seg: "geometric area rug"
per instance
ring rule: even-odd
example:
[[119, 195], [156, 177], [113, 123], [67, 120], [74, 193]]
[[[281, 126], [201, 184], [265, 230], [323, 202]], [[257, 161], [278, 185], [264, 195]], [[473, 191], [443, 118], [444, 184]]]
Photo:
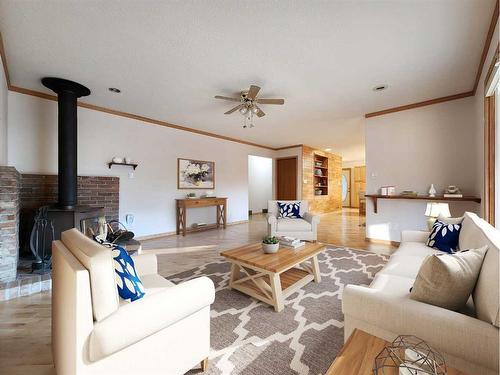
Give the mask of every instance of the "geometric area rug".
[[[271, 307], [237, 291], [228, 289], [230, 264], [223, 259], [168, 277], [175, 284], [201, 276], [207, 276], [214, 282], [216, 290], [215, 302], [211, 305], [211, 345], [208, 374], [240, 374], [245, 375], [288, 374], [313, 375], [324, 374], [332, 363], [344, 343], [343, 330], [344, 323], [341, 307], [341, 295], [346, 284], [369, 285], [374, 276], [387, 262], [389, 256], [366, 251], [343, 248], [327, 247], [318, 257], [322, 280], [319, 284], [312, 282], [285, 299], [284, 310], [278, 313]], [[194, 370], [189, 373], [196, 374]]]

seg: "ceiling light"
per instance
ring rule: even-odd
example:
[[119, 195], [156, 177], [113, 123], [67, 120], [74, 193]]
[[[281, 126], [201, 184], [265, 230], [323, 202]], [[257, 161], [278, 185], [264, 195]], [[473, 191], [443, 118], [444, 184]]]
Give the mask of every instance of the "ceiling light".
[[330, 148], [325, 148], [324, 151], [329, 152], [333, 149]]
[[378, 85], [374, 87], [373, 88], [372, 90], [377, 92], [378, 91], [382, 91], [387, 89], [388, 87], [387, 83], [382, 85]]
[[109, 90], [109, 91], [113, 93], [121, 93], [121, 90], [117, 88], [111, 87], [107, 89]]
[[243, 107], [239, 109], [239, 111], [242, 115], [246, 115], [248, 111], [248, 108], [247, 107]]
[[256, 114], [260, 111], [259, 110], [255, 105], [254, 107], [252, 107], [251, 111], [255, 114]]

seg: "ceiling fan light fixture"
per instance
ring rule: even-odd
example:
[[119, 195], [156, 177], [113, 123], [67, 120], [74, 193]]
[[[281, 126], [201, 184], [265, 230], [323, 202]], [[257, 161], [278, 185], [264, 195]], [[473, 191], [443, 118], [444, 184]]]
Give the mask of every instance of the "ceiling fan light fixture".
[[252, 110], [253, 114], [257, 114], [259, 111], [259, 110], [255, 105], [253, 108], [252, 106], [251, 112]]
[[243, 115], [246, 115], [248, 113], [248, 109], [247, 107], [244, 107], [240, 108], [239, 112]]

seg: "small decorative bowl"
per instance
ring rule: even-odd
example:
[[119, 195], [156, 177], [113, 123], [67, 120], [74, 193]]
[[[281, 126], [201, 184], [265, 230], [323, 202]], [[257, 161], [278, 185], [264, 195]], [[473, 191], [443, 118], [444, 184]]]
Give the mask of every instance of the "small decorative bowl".
[[112, 161], [115, 163], [123, 163], [123, 158], [117, 157], [116, 156], [112, 158]]
[[279, 243], [273, 244], [268, 244], [262, 243], [262, 246], [264, 253], [269, 254], [277, 253], [279, 249]]

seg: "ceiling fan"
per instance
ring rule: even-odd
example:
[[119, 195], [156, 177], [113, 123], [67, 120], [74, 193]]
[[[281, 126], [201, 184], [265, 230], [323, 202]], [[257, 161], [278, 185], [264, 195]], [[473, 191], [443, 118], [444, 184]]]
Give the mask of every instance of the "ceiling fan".
[[[256, 98], [261, 88], [255, 85], [251, 85], [248, 91], [242, 91], [239, 98], [222, 96], [217, 95], [215, 98], [225, 100], [241, 103], [236, 106], [225, 113], [226, 114], [230, 114], [238, 110], [245, 118], [245, 124], [243, 127], [247, 128], [246, 121], [247, 119], [251, 121], [254, 114], [260, 117], [266, 116], [262, 109], [256, 104], [263, 104], [284, 105], [284, 99], [274, 99]], [[250, 123], [250, 127], [254, 127], [252, 123]]]

